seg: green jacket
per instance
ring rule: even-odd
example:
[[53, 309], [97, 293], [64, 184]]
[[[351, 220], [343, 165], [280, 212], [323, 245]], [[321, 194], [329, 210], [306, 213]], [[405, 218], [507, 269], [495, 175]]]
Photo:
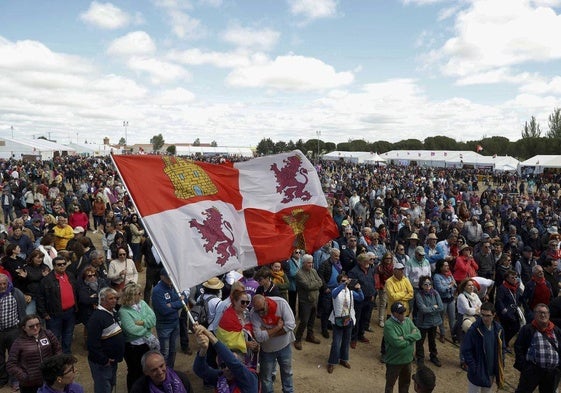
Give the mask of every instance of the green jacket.
[[[140, 312], [131, 307], [123, 306], [118, 310], [119, 317], [121, 321], [121, 325], [125, 338], [126, 342], [130, 342], [140, 338], [146, 337], [150, 335], [152, 329], [156, 323], [156, 318], [154, 312], [147, 303], [141, 300], [140, 305]], [[144, 321], [144, 325], [140, 326], [134, 322], [140, 320]]]
[[386, 322], [384, 328], [384, 337], [386, 349], [384, 360], [386, 364], [395, 365], [399, 365], [411, 363], [413, 361], [415, 342], [421, 338], [420, 331], [407, 316], [402, 323], [401, 323], [390, 317]]

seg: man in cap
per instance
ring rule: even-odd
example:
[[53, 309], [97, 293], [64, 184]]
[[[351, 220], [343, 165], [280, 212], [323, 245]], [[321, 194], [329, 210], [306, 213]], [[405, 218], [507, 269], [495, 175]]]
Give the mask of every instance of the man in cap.
[[433, 272], [435, 271], [436, 263], [441, 259], [438, 253], [436, 246], [438, 238], [435, 233], [429, 233], [426, 237], [425, 256], [429, 262], [431, 267], [431, 271]]
[[411, 365], [413, 358], [415, 342], [421, 338], [421, 334], [410, 319], [406, 315], [407, 309], [404, 303], [398, 301], [391, 304], [391, 316], [386, 322], [384, 328], [384, 339], [387, 350], [383, 360], [386, 364], [386, 378], [385, 393], [391, 393], [396, 382], [399, 377], [399, 387], [398, 392], [403, 393], [408, 392], [411, 380]]
[[167, 272], [164, 268], [160, 270], [160, 280], [157, 285], [153, 288], [152, 295], [152, 305], [156, 318], [156, 328], [160, 345], [160, 349], [168, 367], [174, 368], [176, 352], [177, 341], [179, 334], [179, 311], [184, 305], [183, 301], [184, 295], [179, 296], [174, 288]]
[[[394, 265], [393, 275], [387, 279], [384, 287], [387, 297], [387, 308], [386, 313], [388, 320], [391, 316], [391, 305], [396, 302], [401, 302], [406, 308], [408, 316], [409, 312], [409, 303], [414, 297], [414, 291], [411, 283], [404, 273], [405, 267], [402, 263], [396, 262]], [[381, 347], [382, 361], [384, 361], [384, 356], [386, 352], [386, 348], [384, 340], [382, 340]]]
[[474, 258], [479, 267], [478, 271], [478, 275], [490, 279], [494, 279], [495, 273], [495, 268], [496, 264], [492, 253], [491, 244], [488, 240], [481, 241], [481, 247], [474, 253]]
[[535, 259], [533, 257], [532, 249], [528, 246], [524, 246], [521, 256], [515, 263], [515, 269], [519, 275], [521, 280], [524, 285], [531, 279], [532, 275], [532, 271], [533, 267], [537, 264]]
[[415, 249], [414, 256], [408, 260], [405, 264], [405, 275], [409, 280], [414, 289], [419, 287], [419, 278], [422, 276], [431, 276], [431, 269], [429, 261], [425, 257], [425, 249], [421, 246], [417, 246]]
[[432, 393], [436, 385], [436, 377], [434, 373], [431, 369], [426, 366], [421, 366], [417, 368], [416, 373], [411, 377], [414, 382], [414, 388], [415, 392], [420, 393]]

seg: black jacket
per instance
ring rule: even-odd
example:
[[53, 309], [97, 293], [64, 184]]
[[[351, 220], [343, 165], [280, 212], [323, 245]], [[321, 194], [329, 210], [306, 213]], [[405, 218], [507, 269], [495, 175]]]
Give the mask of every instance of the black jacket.
[[[61, 301], [60, 286], [53, 270], [41, 280], [40, 285], [39, 295], [37, 299], [37, 312], [41, 318], [45, 318], [47, 316], [56, 316], [63, 313]], [[70, 273], [66, 273], [69, 281], [74, 291], [75, 309], [77, 308], [77, 284], [74, 276]]]

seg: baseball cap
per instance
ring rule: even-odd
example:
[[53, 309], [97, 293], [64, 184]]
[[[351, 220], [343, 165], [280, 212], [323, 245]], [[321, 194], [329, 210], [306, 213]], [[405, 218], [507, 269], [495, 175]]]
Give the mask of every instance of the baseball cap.
[[402, 314], [406, 312], [406, 308], [400, 301], [393, 303], [391, 307], [391, 312], [394, 313]]
[[399, 270], [406, 268], [405, 267], [402, 263], [398, 262], [394, 264], [394, 269], [398, 269]]
[[415, 248], [415, 253], [419, 253], [418, 254], [423, 256], [425, 255], [425, 251], [423, 247], [421, 246], [419, 246]]
[[430, 391], [435, 388], [436, 382], [436, 378], [434, 372], [429, 368], [425, 366], [417, 367], [417, 372], [411, 378], [424, 390]]
[[77, 226], [73, 229], [73, 233], [76, 234], [80, 233], [84, 233], [84, 228], [80, 226]]

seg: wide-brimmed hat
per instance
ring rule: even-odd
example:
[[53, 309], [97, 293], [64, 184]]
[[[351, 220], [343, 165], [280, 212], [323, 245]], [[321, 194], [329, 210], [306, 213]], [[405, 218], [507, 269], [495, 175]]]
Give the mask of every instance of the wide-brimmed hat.
[[463, 332], [466, 333], [474, 322], [476, 321], [476, 317], [472, 316], [468, 316], [470, 317], [464, 317], [464, 319], [461, 327]]
[[213, 277], [203, 283], [203, 287], [210, 289], [220, 289], [224, 287], [224, 283], [217, 277]]
[[471, 249], [471, 247], [467, 244], [465, 244], [461, 246], [459, 250], [461, 252], [466, 249]]
[[419, 238], [417, 234], [416, 233], [412, 233], [408, 239], [409, 240], [419, 240]]
[[435, 236], [437, 235], [433, 233], [429, 233], [427, 236], [427, 240], [434, 239], [434, 240], [438, 240], [437, 236]]

